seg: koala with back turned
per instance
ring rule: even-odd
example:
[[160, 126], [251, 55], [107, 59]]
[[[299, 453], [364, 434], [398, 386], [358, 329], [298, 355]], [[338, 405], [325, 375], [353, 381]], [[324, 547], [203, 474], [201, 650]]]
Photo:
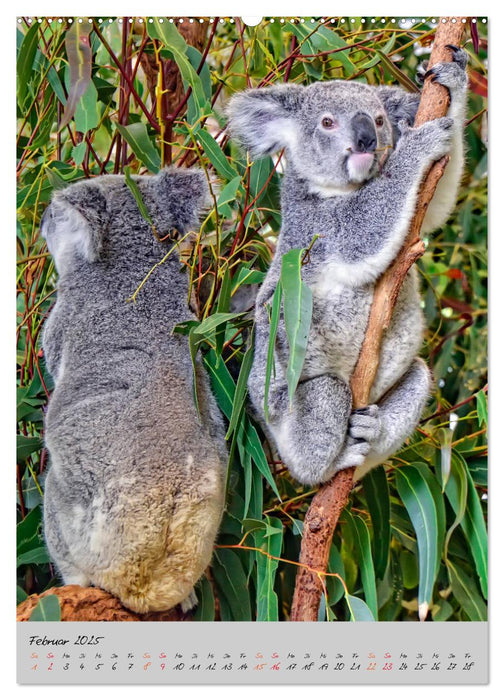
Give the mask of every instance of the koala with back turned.
[[166, 169], [155, 176], [134, 178], [154, 227], [144, 220], [124, 177], [109, 175], [71, 185], [55, 193], [41, 225], [59, 275], [57, 301], [47, 320], [43, 335], [44, 356], [56, 384], [46, 414], [45, 437], [51, 461], [45, 485], [44, 530], [50, 555], [67, 584], [96, 585], [116, 595], [126, 607], [139, 612], [169, 609], [180, 602], [186, 608], [195, 605], [193, 586], [209, 563], [223, 508], [226, 455], [223, 423], [203, 369], [197, 367], [196, 378], [200, 413], [199, 417], [193, 399], [193, 372], [186, 339], [172, 332], [175, 324], [187, 319], [188, 283], [176, 251], [146, 280], [134, 302], [127, 300], [154, 266], [164, 257], [174, 242], [168, 239], [174, 229], [182, 234], [197, 225], [199, 211], [206, 199], [206, 180], [203, 172]]
[[448, 116], [412, 129], [420, 97], [394, 87], [374, 87], [356, 82], [330, 81], [301, 86], [290, 84], [250, 90], [234, 95], [228, 107], [229, 131], [255, 158], [285, 149], [287, 162], [281, 194], [282, 226], [274, 258], [256, 301], [254, 361], [249, 380], [251, 402], [260, 418], [264, 418], [265, 382], [269, 333], [268, 307], [280, 275], [282, 256], [292, 248], [307, 248], [318, 234], [307, 263], [302, 266], [302, 277], [313, 293], [313, 316], [303, 370], [291, 406], [288, 399], [286, 373], [289, 350], [282, 318], [279, 325], [275, 349], [275, 365], [268, 396], [269, 421], [265, 428], [290, 472], [302, 483], [313, 484], [326, 481], [343, 468], [355, 466], [357, 480], [396, 451], [416, 427], [429, 393], [431, 381], [427, 365], [417, 357], [424, 335], [416, 269], [409, 271], [382, 343], [379, 366], [370, 396], [370, 406], [353, 411], [349, 384], [365, 334], [376, 281], [396, 256], [404, 241], [415, 210], [417, 194], [423, 178], [433, 162], [449, 152], [451, 158], [427, 212], [422, 231], [427, 232], [443, 225], [454, 204], [463, 167], [463, 138], [466, 89], [466, 52], [452, 46], [453, 62], [436, 64], [430, 72], [432, 79], [449, 89], [451, 101]]

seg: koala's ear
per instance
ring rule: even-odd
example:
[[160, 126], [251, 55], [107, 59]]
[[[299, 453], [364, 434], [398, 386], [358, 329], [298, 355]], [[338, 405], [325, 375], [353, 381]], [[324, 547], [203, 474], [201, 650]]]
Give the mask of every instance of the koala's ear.
[[229, 121], [228, 127], [231, 137], [239, 141], [244, 148], [248, 149], [253, 157], [257, 157], [273, 153], [285, 147], [293, 147], [298, 139], [296, 114], [300, 109], [304, 95], [304, 87], [293, 84], [285, 84], [267, 88], [254, 89], [235, 94], [230, 101], [226, 110]]
[[159, 233], [164, 236], [176, 231], [184, 233], [199, 226], [199, 217], [204, 207], [210, 206], [210, 196], [206, 176], [202, 170], [195, 168], [187, 169], [171, 167], [161, 170], [156, 176], [140, 177], [137, 181], [145, 203]]
[[392, 126], [393, 131], [394, 145], [400, 136], [398, 125], [400, 121], [405, 120], [411, 126], [413, 126], [420, 99], [420, 93], [409, 93], [398, 87], [381, 86], [377, 88], [379, 96], [385, 108], [389, 120]]
[[46, 239], [49, 251], [53, 257], [59, 274], [65, 271], [72, 263], [76, 257], [91, 263], [98, 260], [102, 248], [103, 234], [108, 221], [106, 199], [98, 186], [89, 181], [73, 184], [64, 190], [55, 191], [51, 203], [44, 213], [41, 222], [41, 234]]

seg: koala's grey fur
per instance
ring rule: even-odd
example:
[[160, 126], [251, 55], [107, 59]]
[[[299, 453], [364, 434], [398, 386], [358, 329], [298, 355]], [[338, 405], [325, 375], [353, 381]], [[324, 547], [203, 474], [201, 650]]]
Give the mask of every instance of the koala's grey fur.
[[[46, 322], [43, 337], [44, 356], [55, 383], [45, 422], [45, 438], [51, 459], [45, 486], [44, 517], [45, 535], [51, 556], [66, 584], [97, 585], [115, 594], [125, 606], [139, 612], [168, 609], [181, 602], [194, 604], [193, 586], [210, 561], [223, 506], [226, 453], [223, 423], [203, 369], [197, 375], [201, 421], [193, 404], [192, 367], [185, 337], [171, 333], [175, 324], [188, 319], [188, 284], [175, 251], [149, 278], [134, 302], [127, 301], [152, 267], [164, 257], [174, 241], [159, 241], [144, 218], [122, 176], [107, 175], [56, 191], [41, 225], [59, 275], [57, 301]], [[160, 238], [176, 229], [180, 234], [198, 225], [198, 213], [205, 202], [206, 180], [202, 171], [167, 169], [152, 177], [134, 178]]]
[[420, 97], [393, 87], [373, 87], [361, 83], [339, 81], [317, 82], [306, 87], [290, 84], [246, 91], [233, 97], [228, 108], [230, 133], [256, 158], [285, 148], [287, 164], [282, 187], [282, 227], [274, 259], [258, 296], [256, 306], [255, 357], [249, 381], [250, 397], [257, 413], [263, 417], [269, 325], [267, 308], [279, 278], [282, 256], [291, 248], [306, 248], [319, 235], [302, 270], [303, 279], [313, 292], [313, 314], [306, 358], [293, 403], [289, 409], [285, 373], [289, 351], [282, 319], [279, 326], [275, 355], [275, 371], [268, 397], [269, 422], [266, 428], [292, 474], [302, 483], [313, 484], [330, 479], [339, 469], [357, 465], [356, 479], [394, 453], [417, 425], [430, 389], [430, 375], [425, 363], [416, 357], [422, 344], [423, 326], [416, 271], [411, 269], [400, 294], [390, 327], [383, 338], [379, 367], [367, 409], [353, 411], [349, 383], [364, 337], [376, 279], [384, 272], [401, 248], [414, 212], [419, 185], [431, 164], [449, 151], [451, 159], [426, 215], [423, 232], [441, 226], [453, 207], [463, 167], [463, 138], [466, 86], [466, 53], [454, 49], [454, 62], [435, 65], [432, 78], [450, 89], [451, 104], [448, 116], [411, 129]]

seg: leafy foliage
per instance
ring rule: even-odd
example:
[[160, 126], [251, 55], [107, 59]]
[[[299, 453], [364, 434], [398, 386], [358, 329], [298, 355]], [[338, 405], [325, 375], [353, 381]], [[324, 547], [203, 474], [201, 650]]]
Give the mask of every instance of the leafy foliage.
[[[195, 48], [180, 22], [164, 18], [57, 20], [40, 19], [18, 24], [18, 140], [18, 284], [17, 288], [18, 338], [18, 452], [17, 475], [18, 539], [18, 601], [57, 582], [41, 535], [41, 507], [48, 452], [43, 448], [43, 414], [52, 386], [40, 346], [41, 327], [55, 299], [55, 269], [39, 232], [40, 219], [53, 191], [75, 181], [108, 173], [154, 173], [167, 164], [206, 167], [213, 206], [181, 263], [187, 269], [193, 294], [199, 303], [199, 318], [174, 329], [187, 335], [191, 356], [201, 353], [221, 409], [228, 422], [229, 461], [226, 508], [210, 574], [198, 583], [197, 620], [288, 620], [304, 517], [313, 491], [306, 491], [275, 461], [261, 431], [246, 410], [246, 381], [252, 358], [250, 315], [234, 313], [232, 302], [263, 280], [281, 222], [278, 197], [282, 158], [249, 161], [226, 137], [223, 105], [233, 91], [290, 80], [299, 83], [338, 78], [378, 84], [397, 82], [411, 90], [416, 69], [432, 40], [434, 23], [420, 21], [303, 18], [263, 21], [256, 27], [245, 27], [239, 19], [184, 22], [205, 27], [202, 49]], [[414, 620], [422, 603], [428, 603], [432, 620], [477, 620], [486, 619], [487, 571], [486, 532], [486, 229], [486, 25], [478, 23], [479, 49], [468, 39], [471, 87], [468, 112], [466, 173], [456, 210], [446, 226], [432, 236], [420, 265], [427, 332], [424, 351], [436, 382], [425, 418], [406, 446], [357, 485], [333, 539], [320, 620]], [[282, 301], [293, 308], [293, 345], [303, 337], [301, 306], [307, 301], [298, 280], [301, 254], [286, 270], [271, 312], [273, 326]], [[176, 103], [158, 68], [171, 65], [179, 68], [183, 87]], [[293, 355], [292, 388], [296, 383], [299, 355]], [[43, 609], [36, 614], [57, 616], [58, 612]]]

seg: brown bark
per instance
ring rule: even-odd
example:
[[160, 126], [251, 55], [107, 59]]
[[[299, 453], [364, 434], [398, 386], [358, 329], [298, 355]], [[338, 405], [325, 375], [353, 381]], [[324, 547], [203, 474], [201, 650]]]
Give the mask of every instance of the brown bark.
[[33, 594], [17, 606], [17, 621], [29, 621], [30, 616], [41, 598], [51, 595], [55, 595], [59, 598], [62, 621], [178, 621], [191, 619], [191, 615], [182, 613], [178, 607], [168, 611], [143, 614], [135, 613], [123, 607], [118, 599], [101, 589], [92, 587], [81, 587], [77, 585], [69, 585], [49, 589], [41, 594]]
[[[444, 157], [431, 168], [420, 189], [416, 211], [405, 244], [396, 259], [377, 283], [365, 338], [351, 384], [355, 408], [366, 406], [378, 365], [381, 339], [390, 321], [395, 303], [402, 284], [409, 269], [424, 252], [424, 247], [419, 235], [426, 210], [449, 158]], [[355, 468], [351, 467], [341, 471], [330, 481], [323, 485], [315, 495], [305, 517], [299, 562], [302, 566], [298, 570], [291, 611], [291, 621], [316, 621], [323, 588], [323, 576], [327, 569], [330, 546], [339, 517], [348, 500], [352, 487]], [[445, 88], [427, 79], [423, 89], [420, 103], [415, 122], [416, 127], [427, 121], [444, 116], [449, 106], [449, 93]], [[440, 20], [435, 36], [429, 67], [440, 61], [450, 61], [453, 57], [446, 44], [460, 45], [465, 27], [460, 18], [446, 18], [445, 24]]]

